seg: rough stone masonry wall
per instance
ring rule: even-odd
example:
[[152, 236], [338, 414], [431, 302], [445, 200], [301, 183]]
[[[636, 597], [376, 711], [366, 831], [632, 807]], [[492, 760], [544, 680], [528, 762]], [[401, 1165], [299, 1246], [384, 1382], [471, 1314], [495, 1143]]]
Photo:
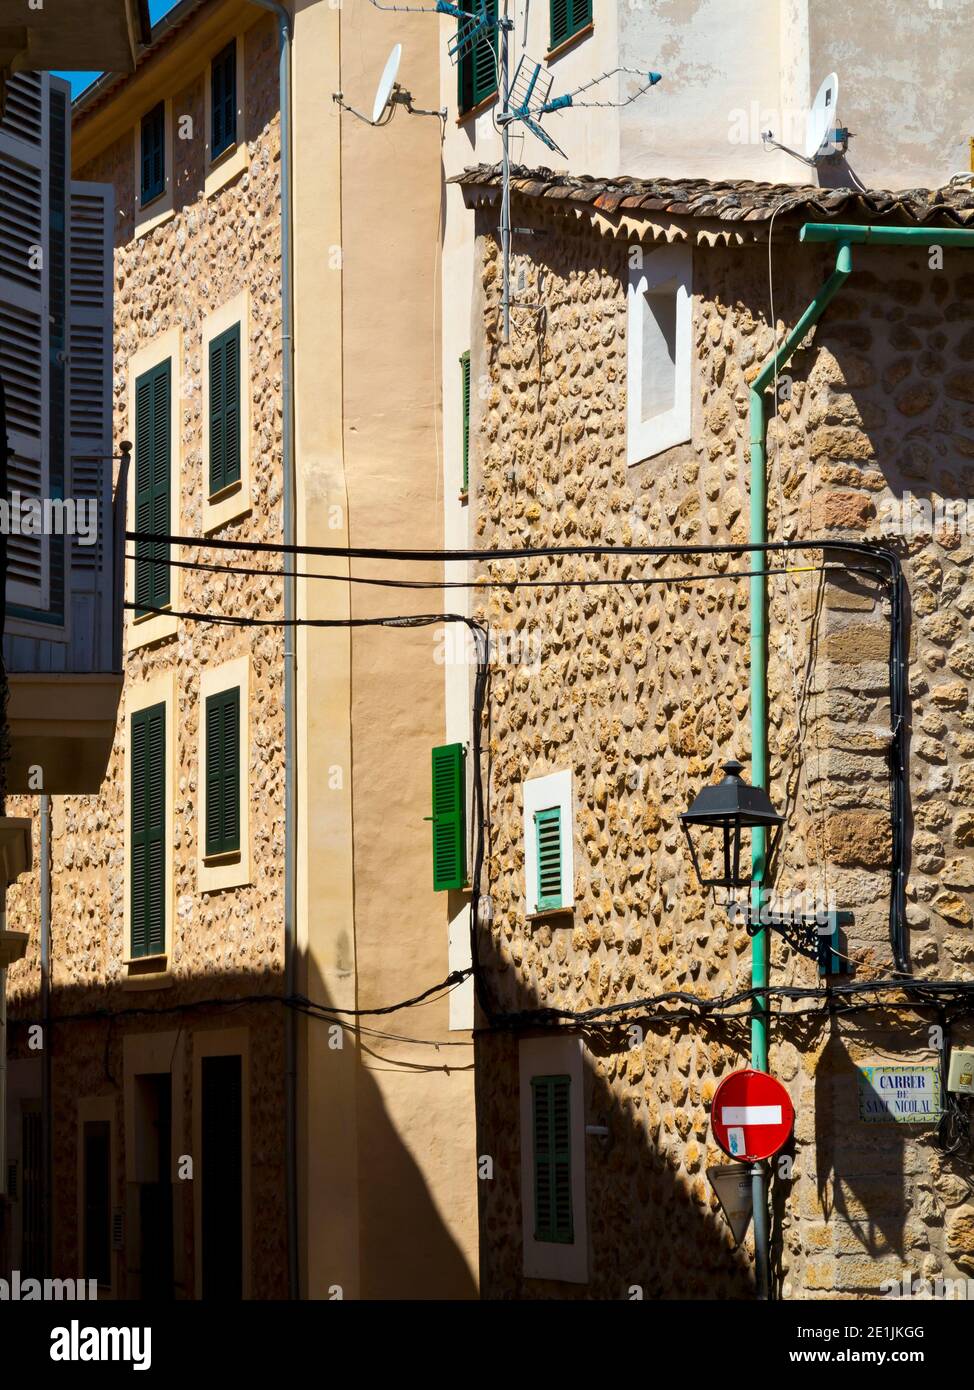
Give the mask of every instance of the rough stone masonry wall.
[[[125, 680], [111, 760], [101, 791], [95, 796], [54, 798], [52, 953], [55, 1014], [145, 1007], [146, 1013], [115, 1023], [65, 1022], [54, 1030], [56, 1228], [62, 1243], [58, 1258], [65, 1273], [77, 1273], [77, 1098], [115, 1093], [118, 1152], [116, 1205], [124, 1205], [125, 1156], [121, 1090], [123, 1035], [183, 1028], [188, 1040], [197, 1028], [250, 1027], [254, 1296], [282, 1296], [286, 1287], [283, 1202], [283, 1019], [278, 1006], [152, 1014], [191, 1001], [280, 992], [283, 969], [283, 642], [280, 628], [237, 629], [181, 620], [177, 636], [131, 652], [125, 657]], [[182, 329], [181, 434], [172, 451], [180, 488], [179, 530], [200, 535], [206, 470], [202, 452], [202, 333], [204, 317], [246, 287], [250, 290], [251, 513], [218, 534], [272, 542], [281, 540], [281, 393], [279, 159], [275, 34], [271, 19], [250, 29], [245, 38], [246, 137], [250, 163], [244, 172], [208, 199], [203, 196], [204, 81], [202, 71], [185, 90], [172, 94], [174, 115], [192, 115], [196, 140], [174, 140], [174, 217], [133, 241], [135, 164], [131, 129], [75, 176], [114, 184], [116, 200], [114, 410], [116, 447], [127, 434], [128, 358], [170, 328]], [[173, 668], [177, 672], [176, 784], [173, 846], [173, 932], [169, 988], [135, 993], [125, 989], [124, 814], [126, 690]], [[198, 892], [200, 671], [248, 653], [251, 659], [250, 768], [251, 883], [221, 892]], [[280, 580], [222, 576], [186, 570], [182, 575], [182, 608], [270, 619], [281, 612]], [[36, 872], [8, 892], [9, 925], [32, 932], [28, 956], [8, 974], [11, 1017], [35, 1017], [38, 985], [38, 883]], [[192, 1152], [191, 1047], [185, 1047], [183, 1149]], [[210, 563], [253, 566], [249, 553], [201, 550], [176, 554]], [[192, 1278], [192, 1204], [187, 1183], [183, 1230], [187, 1277]], [[11, 802], [10, 814], [31, 814], [37, 807], [24, 799], [23, 810]]]
[[[492, 589], [479, 610], [495, 631], [521, 633], [521, 651], [542, 644], [539, 668], [497, 667], [490, 690], [488, 885], [495, 906], [491, 984], [497, 1008], [587, 1008], [677, 989], [711, 997], [750, 985], [749, 938], [699, 891], [676, 817], [731, 753], [749, 763], [747, 581], [642, 588]], [[627, 240], [601, 236], [580, 219], [554, 217], [523, 201], [516, 224], [540, 227], [522, 298], [550, 305], [544, 317], [517, 312], [510, 347], [496, 333], [501, 269], [493, 237], [482, 233], [482, 278], [474, 305], [473, 521], [476, 545], [740, 541], [747, 537], [748, 385], [770, 352], [766, 248], [694, 248], [693, 442], [629, 469], [625, 457]], [[508, 1034], [480, 1040], [478, 1152], [494, 1156], [494, 1181], [480, 1184], [484, 1290], [487, 1297], [626, 1297], [634, 1284], [648, 1297], [742, 1295], [749, 1287], [748, 1255], [735, 1251], [704, 1172], [722, 1157], [710, 1138], [708, 1106], [720, 1077], [749, 1060], [747, 1020], [651, 1026], [638, 1046], [625, 1031], [587, 1038], [586, 1122], [610, 1124], [609, 1146], [586, 1143], [590, 1282], [584, 1287], [522, 1278], [517, 1045]], [[769, 433], [771, 536], [863, 535], [884, 496], [899, 495], [903, 458], [939, 491], [960, 484], [974, 436], [963, 371], [942, 377], [948, 363], [971, 359], [967, 282], [952, 263], [937, 282], [926, 269], [865, 264], [791, 371], [792, 394]], [[854, 1067], [861, 1062], [932, 1062], [927, 1018], [892, 1012], [823, 1024], [796, 1018], [773, 1025], [770, 1069], [789, 1086], [797, 1111], [793, 1173], [773, 1183], [778, 1282], [786, 1298], [878, 1296], [885, 1278], [951, 1276], [972, 1268], [972, 1206], [963, 1168], [941, 1157], [928, 1128], [861, 1124]], [[770, 794], [789, 819], [777, 889], [828, 893], [857, 916], [845, 947], [862, 979], [889, 972], [888, 612], [885, 597], [866, 582], [809, 574], [770, 579]], [[907, 566], [913, 602], [912, 718], [928, 742], [913, 749], [914, 858], [909, 912], [915, 968], [931, 975], [970, 979], [970, 823], [965, 665], [970, 660], [967, 545], [913, 544]], [[570, 766], [575, 791], [575, 910], [568, 918], [525, 921], [520, 793], [525, 778]], [[649, 562], [626, 558], [480, 566], [495, 578], [595, 578], [747, 569], [740, 561]], [[829, 270], [824, 258], [798, 257], [788, 231], [776, 283], [776, 311], [789, 327]], [[773, 938], [772, 981], [818, 985], [817, 968]]]

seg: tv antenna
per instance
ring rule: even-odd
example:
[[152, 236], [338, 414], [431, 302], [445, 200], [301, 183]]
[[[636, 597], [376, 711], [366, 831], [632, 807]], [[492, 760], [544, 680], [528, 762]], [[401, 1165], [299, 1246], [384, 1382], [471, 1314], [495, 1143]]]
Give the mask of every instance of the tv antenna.
[[[422, 12], [451, 15], [458, 20], [457, 29], [447, 48], [454, 65], [473, 52], [481, 41], [491, 41], [497, 55], [500, 110], [495, 119], [502, 141], [502, 190], [500, 232], [503, 271], [502, 290], [502, 314], [503, 342], [509, 342], [511, 301], [510, 288], [511, 247], [510, 186], [510, 135], [512, 126], [519, 122], [553, 152], [568, 157], [541, 124], [543, 116], [572, 107], [625, 107], [661, 81], [661, 73], [618, 67], [605, 72], [567, 93], [551, 98], [552, 75], [541, 70], [541, 64], [522, 54], [511, 82], [510, 77], [510, 38], [515, 26], [508, 13], [508, 0], [497, 0], [498, 10], [503, 2], [504, 13], [488, 14], [487, 0], [464, 0], [460, 5], [448, 0], [436, 0], [433, 6], [383, 3], [379, 0], [369, 0], [376, 9], [400, 12]], [[620, 73], [640, 79], [641, 85], [623, 100], [577, 99]], [[527, 26], [527, 6], [526, 2], [525, 33]]]
[[806, 116], [805, 129], [804, 152], [800, 152], [774, 139], [772, 131], [762, 132], [763, 143], [786, 152], [811, 167], [816, 167], [819, 161], [847, 149], [849, 131], [836, 125], [836, 111], [838, 99], [839, 85], [837, 74], [833, 72], [824, 79]]
[[340, 107], [364, 122], [374, 127], [385, 123], [384, 118], [389, 119], [394, 105], [398, 103], [404, 105], [411, 114], [434, 115], [445, 121], [447, 116], [446, 108], [436, 111], [420, 109], [415, 106], [411, 94], [396, 81], [402, 57], [402, 44], [397, 42], [391, 50], [379, 79], [374, 98], [371, 117], [366, 116], [346, 102], [342, 92], [333, 93], [333, 99]]

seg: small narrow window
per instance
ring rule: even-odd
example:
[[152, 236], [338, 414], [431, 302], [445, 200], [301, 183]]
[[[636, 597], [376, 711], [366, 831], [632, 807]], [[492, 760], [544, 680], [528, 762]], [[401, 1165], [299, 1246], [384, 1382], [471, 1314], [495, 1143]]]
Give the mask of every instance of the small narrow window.
[[145, 206], [163, 193], [165, 188], [165, 103], [161, 101], [143, 116], [141, 124], [141, 206]]
[[572, 1202], [571, 1155], [571, 1081], [568, 1075], [533, 1076], [531, 1083], [532, 1094], [534, 1179], [534, 1234], [537, 1241], [570, 1245], [574, 1240]]
[[165, 837], [165, 787], [166, 765], [165, 704], [161, 703], [131, 715], [131, 957], [136, 958], [163, 954], [165, 950], [165, 868], [167, 859]]
[[206, 771], [205, 850], [207, 857], [240, 851], [240, 687], [236, 686], [208, 697], [205, 702]]
[[[169, 359], [137, 378], [135, 389], [135, 495], [136, 529], [143, 534], [167, 534], [170, 529], [170, 480], [171, 364]], [[141, 541], [135, 542], [135, 599], [138, 617], [170, 603], [170, 574], [167, 544]]]
[[692, 262], [688, 247], [668, 246], [644, 254], [640, 246], [629, 271], [627, 331], [629, 336], [627, 378], [627, 459], [630, 464], [638, 463], [691, 438], [692, 312], [691, 279]]
[[237, 99], [236, 88], [236, 41], [232, 39], [211, 62], [211, 160], [214, 160], [237, 143], [236, 116]]
[[84, 1278], [96, 1280], [99, 1286], [107, 1287], [111, 1285], [111, 1195], [110, 1170], [110, 1125], [108, 1121], [86, 1121], [83, 1126], [84, 1234]]
[[[458, 63], [458, 105], [460, 114], [471, 110], [498, 92], [497, 64], [497, 0], [486, 0], [486, 13], [489, 23], [462, 51]], [[462, 43], [464, 34], [477, 28], [476, 18], [458, 20], [458, 41]]]
[[201, 1240], [202, 1298], [208, 1300], [238, 1300], [242, 1298], [243, 1242], [243, 1113], [242, 1060], [239, 1055], [202, 1057], [201, 1062]]
[[554, 50], [578, 33], [592, 24], [592, 0], [550, 0], [550, 49]]
[[469, 488], [469, 455], [470, 433], [471, 379], [470, 354], [468, 350], [460, 356], [462, 427], [462, 494], [467, 495]]
[[241, 480], [240, 384], [240, 326], [239, 322], [210, 341], [208, 363], [209, 399], [209, 492], [211, 497]]
[[466, 876], [465, 809], [465, 750], [462, 743], [434, 747], [432, 753], [433, 891], [463, 888]]
[[537, 853], [537, 908], [539, 912], [559, 908], [563, 905], [562, 884], [562, 845], [561, 806], [535, 811], [535, 822]]

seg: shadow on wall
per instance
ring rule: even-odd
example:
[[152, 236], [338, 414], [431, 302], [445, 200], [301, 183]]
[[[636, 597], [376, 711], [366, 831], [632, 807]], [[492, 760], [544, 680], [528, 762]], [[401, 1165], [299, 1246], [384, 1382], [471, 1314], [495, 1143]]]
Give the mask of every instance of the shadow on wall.
[[[139, 1183], [126, 1183], [127, 1145], [134, 1141], [125, 1131], [124, 1040], [160, 1034], [179, 1035], [170, 1062], [174, 1154], [193, 1154], [193, 1062], [195, 1041], [225, 1029], [250, 1030], [250, 1200], [252, 1297], [266, 1299], [287, 1298], [287, 1249], [284, 1172], [284, 1007], [273, 998], [283, 993], [282, 977], [272, 971], [260, 974], [214, 972], [182, 981], [159, 993], [134, 994], [121, 987], [56, 988], [52, 996], [53, 1204], [53, 1277], [77, 1277], [84, 1264], [80, 1211], [79, 1102], [105, 1097], [113, 1103], [115, 1181], [109, 1207], [126, 1213], [124, 1247], [118, 1255], [117, 1296], [150, 1299], [195, 1297], [194, 1183], [202, 1181], [197, 1154], [194, 1181], [174, 1181], [161, 1206], [173, 1212], [162, 1278], [143, 1267]], [[397, 1132], [366, 1063], [373, 1054], [367, 1037], [359, 1053], [346, 1035], [342, 1056], [351, 1063], [360, 1157], [367, 1153], [369, 1170], [350, 1175], [364, 1185], [355, 1202], [339, 1186], [332, 1210], [339, 1218], [320, 1235], [326, 1245], [368, 1247], [376, 1257], [363, 1270], [361, 1297], [475, 1299], [477, 1287], [465, 1260], [435, 1204], [420, 1169]], [[40, 1016], [37, 997], [26, 993], [11, 1004], [8, 1031], [11, 1061], [36, 1066], [36, 1054], [28, 1048], [28, 1026]], [[8, 1261], [25, 1269], [20, 1240], [5, 1242]], [[342, 1124], [333, 1112], [321, 1120], [342, 1139]], [[317, 1002], [328, 1000], [320, 979], [308, 991]], [[305, 1027], [326, 1034], [328, 1023], [307, 1019]], [[411, 1065], [382, 1057], [382, 1065], [407, 1071]], [[299, 1230], [306, 1231], [307, 1207], [299, 1208]], [[216, 997], [229, 1003], [207, 1008], [201, 1002]], [[148, 1240], [159, 1246], [159, 1219]], [[262, 1002], [233, 1003], [262, 995]], [[308, 1077], [299, 1068], [299, 1087]], [[341, 1212], [350, 1226], [341, 1230]]]

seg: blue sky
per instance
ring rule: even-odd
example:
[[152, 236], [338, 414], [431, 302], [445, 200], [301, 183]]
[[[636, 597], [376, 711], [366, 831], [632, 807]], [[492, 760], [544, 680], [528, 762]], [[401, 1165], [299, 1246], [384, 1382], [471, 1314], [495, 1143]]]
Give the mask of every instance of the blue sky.
[[[63, 71], [55, 74], [70, 80], [72, 89], [72, 95], [76, 96], [95, 80], [100, 74], [96, 72], [85, 72]], [[149, 7], [150, 17], [153, 24], [174, 7], [176, 0], [149, 0]]]

